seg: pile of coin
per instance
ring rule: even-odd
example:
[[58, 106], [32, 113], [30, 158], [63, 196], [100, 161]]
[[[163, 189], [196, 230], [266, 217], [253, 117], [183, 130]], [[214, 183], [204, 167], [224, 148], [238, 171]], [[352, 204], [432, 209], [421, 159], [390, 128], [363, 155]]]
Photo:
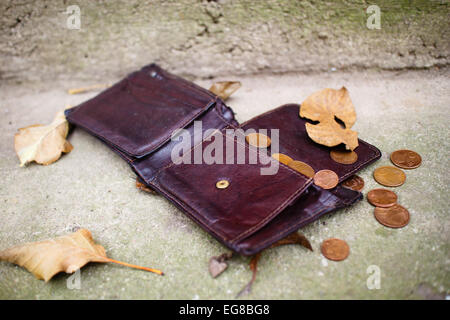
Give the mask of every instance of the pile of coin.
[[[385, 226], [393, 228], [400, 228], [405, 226], [409, 223], [410, 215], [407, 209], [397, 203], [398, 197], [394, 192], [383, 188], [372, 189], [367, 195], [367, 200], [375, 207], [374, 214], [377, 221]], [[390, 160], [396, 166], [383, 166], [376, 169], [373, 174], [376, 181], [382, 185], [389, 187], [397, 187], [403, 185], [406, 180], [406, 174], [399, 168], [406, 169], [413, 169], [419, 167], [422, 161], [421, 156], [415, 152], [410, 150], [397, 150], [390, 155]], [[313, 178], [315, 184], [325, 189], [332, 189], [338, 184], [339, 178], [336, 173], [331, 170], [321, 170], [316, 173], [312, 167], [301, 161], [293, 159], [287, 155], [280, 153], [274, 153], [271, 157], [310, 178]], [[334, 261], [340, 261], [345, 259], [349, 256], [350, 249], [347, 243], [343, 240], [334, 238], [330, 238], [323, 241], [321, 245], [321, 252], [327, 258]], [[357, 161], [358, 155], [353, 151], [349, 151], [331, 150], [330, 157], [336, 162], [342, 164], [352, 164]], [[259, 134], [252, 134], [245, 138], [249, 144], [259, 148], [267, 148], [271, 143], [269, 137]], [[356, 191], [362, 191], [364, 184], [364, 180], [357, 175], [353, 175], [341, 183], [342, 186]]]
[[[409, 223], [410, 215], [407, 209], [397, 203], [398, 196], [392, 191], [385, 189], [374, 189], [367, 194], [367, 198], [370, 203], [375, 206], [374, 215], [377, 221], [385, 226], [393, 228], [400, 228], [405, 226]], [[397, 167], [390, 166], [385, 166], [377, 168], [373, 174], [376, 181], [381, 184], [388, 187], [397, 187], [402, 185], [406, 179], [406, 174], [401, 170], [398, 167], [405, 169], [413, 169], [419, 167], [422, 161], [421, 156], [415, 152], [410, 150], [397, 150], [390, 155], [391, 162]]]

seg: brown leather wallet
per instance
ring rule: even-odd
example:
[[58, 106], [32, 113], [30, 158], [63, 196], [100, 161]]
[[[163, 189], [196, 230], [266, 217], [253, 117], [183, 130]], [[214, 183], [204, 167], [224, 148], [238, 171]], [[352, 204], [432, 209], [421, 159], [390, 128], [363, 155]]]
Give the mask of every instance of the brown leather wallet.
[[[337, 173], [340, 182], [380, 157], [380, 151], [375, 147], [361, 140], [355, 150], [359, 159], [350, 165], [336, 163], [329, 156], [330, 148], [316, 144], [308, 136], [305, 130], [305, 120], [298, 116], [300, 106], [296, 104], [287, 104], [240, 124], [234, 118], [233, 111], [219, 98], [207, 90], [163, 70], [155, 64], [151, 64], [132, 74], [90, 100], [66, 111], [67, 121], [86, 130], [103, 141], [128, 162], [131, 167], [143, 182], [167, 198], [204, 229], [229, 248], [244, 255], [251, 255], [260, 251], [325, 214], [350, 205], [363, 198], [361, 193], [339, 186], [327, 191], [313, 184], [312, 179], [280, 163], [277, 173], [272, 175], [262, 175], [260, 170], [271, 163], [251, 163], [250, 159], [264, 155], [270, 159], [271, 147], [258, 149], [241, 142], [238, 135], [230, 137], [226, 133], [228, 129], [268, 129], [268, 133], [279, 128], [279, 152], [309, 164], [315, 171], [330, 169]], [[223, 163], [177, 164], [172, 161], [172, 150], [179, 143], [171, 138], [174, 131], [181, 128], [190, 133], [189, 137], [192, 148], [183, 153], [183, 158], [193, 160], [197, 151], [202, 150], [219, 138], [233, 145], [233, 154], [223, 155]], [[194, 134], [196, 129], [195, 121], [202, 121], [201, 134], [214, 130], [207, 138]], [[224, 179], [230, 184], [225, 188], [217, 188], [216, 183]], [[239, 147], [244, 149], [244, 161], [237, 161]]]

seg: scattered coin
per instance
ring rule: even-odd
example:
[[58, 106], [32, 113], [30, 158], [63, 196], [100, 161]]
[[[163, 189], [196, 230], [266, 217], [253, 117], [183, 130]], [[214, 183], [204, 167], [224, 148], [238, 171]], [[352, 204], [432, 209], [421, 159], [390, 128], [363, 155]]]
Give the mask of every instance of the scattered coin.
[[248, 144], [259, 148], [265, 148], [269, 147], [271, 143], [271, 139], [267, 136], [263, 134], [257, 133], [251, 133], [245, 136], [247, 137], [245, 138]]
[[276, 154], [272, 154], [271, 156], [278, 161], [286, 165], [288, 165], [291, 161], [295, 161], [292, 158], [284, 154], [280, 153], [274, 153]]
[[350, 249], [347, 243], [343, 240], [334, 238], [330, 238], [322, 242], [321, 249], [322, 254], [328, 259], [331, 260], [336, 261], [340, 261], [345, 259], [349, 256]]
[[397, 202], [397, 195], [393, 192], [389, 190], [379, 188], [381, 189], [374, 189], [368, 192], [367, 197], [368, 201], [373, 205], [377, 207], [384, 207], [382, 208], [390, 207], [396, 204]]
[[392, 206], [387, 208], [376, 207], [374, 213], [376, 220], [387, 227], [396, 228], [400, 228], [405, 226], [409, 223], [410, 217], [408, 210], [400, 205], [396, 204]]
[[339, 181], [337, 174], [333, 171], [325, 169], [326, 170], [321, 170], [317, 172], [314, 176], [314, 183], [318, 186], [323, 188], [324, 189], [330, 189], [335, 188]]
[[310, 178], [314, 177], [315, 173], [314, 169], [312, 167], [305, 163], [301, 161], [295, 160], [291, 160], [287, 165], [291, 168], [297, 171]]
[[356, 152], [352, 151], [332, 150], [331, 152], [330, 150], [330, 157], [336, 162], [342, 164], [352, 164], [356, 162], [358, 158], [358, 156]]
[[364, 180], [360, 177], [356, 175], [353, 175], [340, 184], [345, 187], [356, 191], [360, 191], [363, 189], [364, 185]]
[[393, 164], [401, 168], [406, 169], [412, 169], [416, 168], [420, 166], [422, 161], [421, 156], [417, 153], [413, 151], [409, 150], [397, 150], [391, 154], [390, 158]]
[[381, 184], [385, 186], [392, 187], [400, 186], [401, 185], [405, 182], [406, 178], [406, 177], [405, 173], [401, 170], [395, 167], [391, 166], [384, 166], [376, 169], [373, 174], [376, 181]]

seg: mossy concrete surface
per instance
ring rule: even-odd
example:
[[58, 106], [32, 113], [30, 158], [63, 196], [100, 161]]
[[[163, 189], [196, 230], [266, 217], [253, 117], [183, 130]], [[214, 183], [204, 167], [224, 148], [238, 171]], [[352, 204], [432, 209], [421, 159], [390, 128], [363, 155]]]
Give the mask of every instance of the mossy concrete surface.
[[[100, 1], [81, 0], [71, 1], [21, 1], [5, 0], [0, 2], [0, 51], [2, 58], [0, 69], [0, 79], [18, 82], [26, 80], [79, 79], [105, 79], [111, 76], [121, 76], [150, 61], [155, 61], [179, 74], [191, 76], [210, 77], [220, 75], [296, 71], [322, 71], [334, 68], [374, 68], [379, 69], [423, 68], [448, 65], [450, 60], [450, 29], [449, 22], [450, 6], [448, 1], [426, 0], [380, 0], [374, 1], [352, 0], [325, 1], [319, 0], [273, 0], [265, 1], [243, 0], [224, 0], [210, 1], [188, 0], [166, 1], [161, 0], [147, 1], [130, 0]], [[372, 4], [380, 8], [380, 29], [368, 29], [367, 20], [375, 13], [365, 11]], [[80, 29], [69, 29], [66, 22], [77, 22], [73, 11], [66, 13], [70, 4], [80, 7]]]
[[[450, 106], [448, 69], [423, 71], [328, 72], [315, 74], [262, 75], [196, 81], [207, 88], [215, 80], [241, 80], [243, 85], [228, 101], [235, 111], [238, 120], [243, 121], [285, 103], [300, 102], [313, 92], [326, 87], [339, 88], [343, 85], [347, 86], [359, 117], [354, 128], [361, 138], [379, 147], [383, 153], [381, 160], [358, 173], [365, 181], [364, 194], [379, 186], [371, 176], [377, 166], [390, 165], [389, 154], [394, 150], [408, 148], [421, 154], [424, 163], [417, 169], [405, 171], [407, 178], [403, 186], [391, 189], [398, 194], [399, 202], [409, 210], [412, 219], [403, 229], [391, 229], [378, 224], [373, 215], [374, 209], [365, 199], [351, 207], [326, 216], [301, 230], [311, 241], [314, 251], [310, 252], [300, 246], [287, 246], [267, 250], [262, 254], [258, 275], [248, 299], [385, 299], [443, 299], [450, 291], [449, 256], [449, 133], [448, 129]], [[7, 299], [233, 299], [251, 277], [247, 257], [233, 257], [228, 269], [215, 280], [208, 273], [208, 258], [228, 251], [163, 197], [142, 192], [135, 188], [134, 175], [125, 162], [94, 137], [77, 128], [69, 136], [75, 150], [50, 166], [30, 165], [22, 169], [13, 148], [13, 137], [18, 128], [37, 123], [49, 123], [56, 112], [67, 104], [76, 105], [98, 93], [94, 92], [78, 95], [67, 95], [67, 89], [92, 84], [81, 81], [68, 80], [18, 85], [5, 85], [0, 88], [0, 168], [2, 175], [0, 186], [0, 250], [24, 242], [42, 240], [69, 233], [78, 227], [88, 228], [97, 242], [103, 245], [111, 258], [163, 270], [166, 275], [161, 276], [112, 264], [90, 264], [81, 269], [79, 290], [66, 286], [70, 275], [59, 274], [46, 284], [22, 268], [6, 262], [0, 262], [0, 298]], [[331, 237], [343, 238], [351, 248], [350, 256], [343, 262], [331, 262], [320, 254], [320, 242]], [[377, 266], [381, 273], [380, 289], [369, 290], [367, 284], [369, 266]], [[112, 82], [118, 78], [105, 79]]]

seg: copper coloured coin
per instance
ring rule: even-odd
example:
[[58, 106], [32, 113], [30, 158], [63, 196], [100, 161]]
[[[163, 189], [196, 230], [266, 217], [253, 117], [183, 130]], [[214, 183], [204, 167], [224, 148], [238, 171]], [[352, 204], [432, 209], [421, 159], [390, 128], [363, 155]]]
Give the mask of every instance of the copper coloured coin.
[[368, 201], [373, 205], [377, 207], [384, 207], [382, 208], [390, 207], [396, 204], [397, 202], [397, 195], [393, 192], [389, 190], [379, 188], [381, 189], [374, 189], [368, 192], [367, 197]]
[[342, 186], [356, 191], [360, 191], [363, 189], [364, 185], [364, 180], [360, 177], [357, 175], [352, 175], [341, 184]]
[[405, 182], [406, 178], [406, 177], [405, 173], [401, 170], [395, 167], [391, 166], [384, 166], [376, 169], [373, 174], [376, 181], [381, 184], [385, 186], [392, 187], [400, 186], [401, 185]]
[[321, 170], [317, 172], [314, 176], [314, 183], [318, 186], [324, 189], [330, 189], [335, 188], [339, 181], [337, 174], [333, 171], [325, 169], [326, 170]]
[[272, 154], [271, 156], [278, 161], [286, 165], [287, 165], [294, 160], [290, 157], [284, 154], [280, 153], [274, 153], [276, 154]]
[[269, 147], [271, 143], [271, 139], [267, 136], [263, 134], [257, 133], [251, 133], [247, 135], [246, 136], [245, 138], [248, 144], [259, 148], [265, 148]]
[[345, 259], [349, 256], [350, 249], [347, 243], [343, 240], [335, 238], [329, 238], [331, 239], [324, 240], [321, 245], [321, 251], [322, 253], [327, 259], [335, 261], [340, 261]]
[[352, 151], [332, 150], [331, 152], [330, 150], [330, 157], [336, 162], [342, 164], [352, 164], [356, 162], [358, 158], [358, 156], [356, 152]]
[[391, 154], [390, 158], [393, 164], [401, 168], [406, 169], [412, 169], [416, 168], [420, 166], [422, 162], [422, 160], [421, 156], [417, 153], [413, 151], [409, 150], [397, 150]]
[[293, 160], [288, 163], [288, 166], [294, 170], [295, 170], [310, 178], [314, 177], [315, 173], [314, 169], [312, 167], [305, 163], [301, 161], [295, 160]]
[[400, 228], [405, 226], [409, 223], [410, 217], [408, 210], [401, 205], [395, 204], [396, 205], [386, 208], [376, 207], [374, 213], [375, 217], [377, 221], [385, 226], [393, 228]]

